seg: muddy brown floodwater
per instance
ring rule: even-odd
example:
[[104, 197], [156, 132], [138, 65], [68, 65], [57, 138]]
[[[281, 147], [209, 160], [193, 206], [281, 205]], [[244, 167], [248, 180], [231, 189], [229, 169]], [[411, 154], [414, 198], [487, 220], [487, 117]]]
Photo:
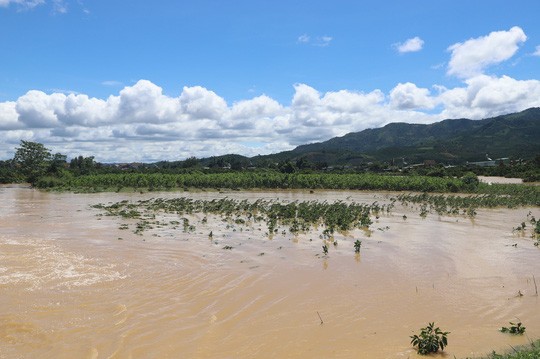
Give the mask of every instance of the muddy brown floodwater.
[[478, 176], [478, 179], [482, 182], [490, 184], [494, 183], [505, 184], [519, 184], [523, 183], [523, 179], [519, 178], [510, 178], [494, 176]]
[[[331, 246], [326, 259], [321, 252], [322, 241], [316, 231], [295, 237], [287, 233], [268, 238], [263, 227], [229, 228], [217, 217], [202, 225], [197, 215], [190, 217], [196, 228], [192, 234], [165, 226], [145, 231], [142, 236], [134, 234], [130, 220], [104, 216], [90, 205], [125, 199], [183, 196], [205, 199], [225, 197], [241, 199], [276, 198], [283, 200], [352, 200], [363, 203], [384, 202], [390, 194], [358, 192], [278, 192], [103, 194], [46, 193], [26, 188], [0, 187], [0, 358], [417, 358], [408, 338], [431, 321], [450, 333], [449, 344], [442, 357], [472, 357], [526, 343], [528, 336], [511, 336], [497, 331], [510, 321], [522, 320], [529, 338], [540, 338], [540, 299], [535, 293], [533, 274], [540, 283], [540, 251], [530, 238], [512, 233], [512, 228], [522, 222], [530, 210], [539, 217], [538, 208], [479, 210], [476, 219], [431, 215], [422, 220], [417, 211], [396, 206], [391, 213], [374, 220], [370, 237], [360, 230], [335, 237], [339, 245]], [[361, 254], [355, 257], [353, 243], [358, 238], [362, 240]], [[130, 230], [120, 230], [121, 224], [129, 224]], [[212, 229], [214, 236], [211, 241], [207, 235]]]

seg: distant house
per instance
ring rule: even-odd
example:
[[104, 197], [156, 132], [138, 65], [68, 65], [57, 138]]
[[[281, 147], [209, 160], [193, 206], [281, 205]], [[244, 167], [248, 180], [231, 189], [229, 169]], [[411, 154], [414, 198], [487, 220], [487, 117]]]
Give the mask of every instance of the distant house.
[[487, 167], [495, 167], [496, 165], [496, 161], [492, 160], [490, 161], [486, 161], [470, 162], [466, 162], [467, 166]]
[[144, 165], [141, 163], [134, 162], [132, 163], [119, 163], [113, 164], [111, 165], [121, 170], [138, 169]]
[[466, 162], [467, 166], [488, 167], [494, 167], [501, 164], [507, 164], [511, 163], [509, 158], [500, 158], [493, 160], [488, 158], [488, 160], [486, 161], [470, 162]]
[[[437, 165], [437, 162], [434, 160], [429, 159], [431, 160], [425, 160], [421, 163], [412, 164], [404, 166], [403, 165], [403, 169], [409, 169], [433, 167]], [[406, 162], [403, 163], [406, 164]]]

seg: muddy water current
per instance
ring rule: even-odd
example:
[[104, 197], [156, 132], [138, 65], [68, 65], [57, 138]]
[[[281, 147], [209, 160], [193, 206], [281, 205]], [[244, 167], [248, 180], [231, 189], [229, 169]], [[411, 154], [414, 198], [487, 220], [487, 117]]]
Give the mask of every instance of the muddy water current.
[[[268, 239], [264, 223], [240, 227], [210, 216], [205, 224], [197, 213], [189, 217], [195, 229], [190, 233], [164, 225], [145, 230], [141, 236], [133, 232], [136, 220], [105, 216], [91, 204], [156, 197], [172, 197], [256, 199], [354, 201], [362, 203], [388, 202], [389, 193], [343, 192], [236, 192], [232, 193], [200, 192], [139, 194], [113, 193], [91, 194], [49, 193], [18, 187], [0, 187], [0, 358], [417, 358], [408, 338], [431, 321], [450, 333], [444, 357], [473, 357], [527, 343], [528, 338], [540, 338], [540, 298], [536, 295], [533, 274], [540, 285], [540, 251], [529, 237], [514, 233], [511, 229], [525, 220], [529, 210], [539, 218], [539, 208], [479, 210], [475, 219], [431, 214], [422, 219], [414, 209], [398, 207], [374, 220], [371, 234], [358, 230], [335, 236], [337, 246], [331, 245], [328, 256], [322, 256], [322, 240], [317, 231], [294, 236], [285, 230]], [[529, 336], [510, 336], [497, 330], [510, 321], [523, 321]], [[362, 240], [361, 253], [355, 256], [353, 243], [357, 238]]]

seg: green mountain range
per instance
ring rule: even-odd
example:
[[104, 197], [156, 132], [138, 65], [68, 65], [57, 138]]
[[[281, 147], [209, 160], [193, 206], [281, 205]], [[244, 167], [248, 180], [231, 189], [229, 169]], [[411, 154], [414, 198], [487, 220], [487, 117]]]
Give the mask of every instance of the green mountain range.
[[252, 157], [253, 162], [268, 160], [277, 161], [298, 161], [302, 159], [317, 163], [325, 162], [329, 165], [358, 165], [372, 161], [405, 161], [409, 163], [417, 163], [427, 160], [448, 164], [461, 164], [467, 161], [486, 161], [486, 155], [493, 159], [505, 157], [516, 159], [531, 159], [540, 154], [540, 108], [531, 108], [521, 112], [481, 120], [459, 119], [450, 119], [427, 125], [421, 124], [392, 123], [380, 128], [364, 130], [360, 132], [353, 132], [340, 137], [336, 137], [324, 142], [301, 145], [293, 150], [265, 156]]

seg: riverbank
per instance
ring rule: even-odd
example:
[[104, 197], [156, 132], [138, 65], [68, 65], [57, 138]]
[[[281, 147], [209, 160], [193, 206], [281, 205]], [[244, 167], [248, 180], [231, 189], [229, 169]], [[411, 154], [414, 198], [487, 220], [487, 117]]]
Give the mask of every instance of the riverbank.
[[511, 352], [509, 351], [505, 354], [498, 354], [495, 352], [489, 355], [482, 358], [477, 359], [536, 359], [540, 358], [540, 339], [527, 345], [521, 346], [516, 347], [518, 348], [512, 348]]

